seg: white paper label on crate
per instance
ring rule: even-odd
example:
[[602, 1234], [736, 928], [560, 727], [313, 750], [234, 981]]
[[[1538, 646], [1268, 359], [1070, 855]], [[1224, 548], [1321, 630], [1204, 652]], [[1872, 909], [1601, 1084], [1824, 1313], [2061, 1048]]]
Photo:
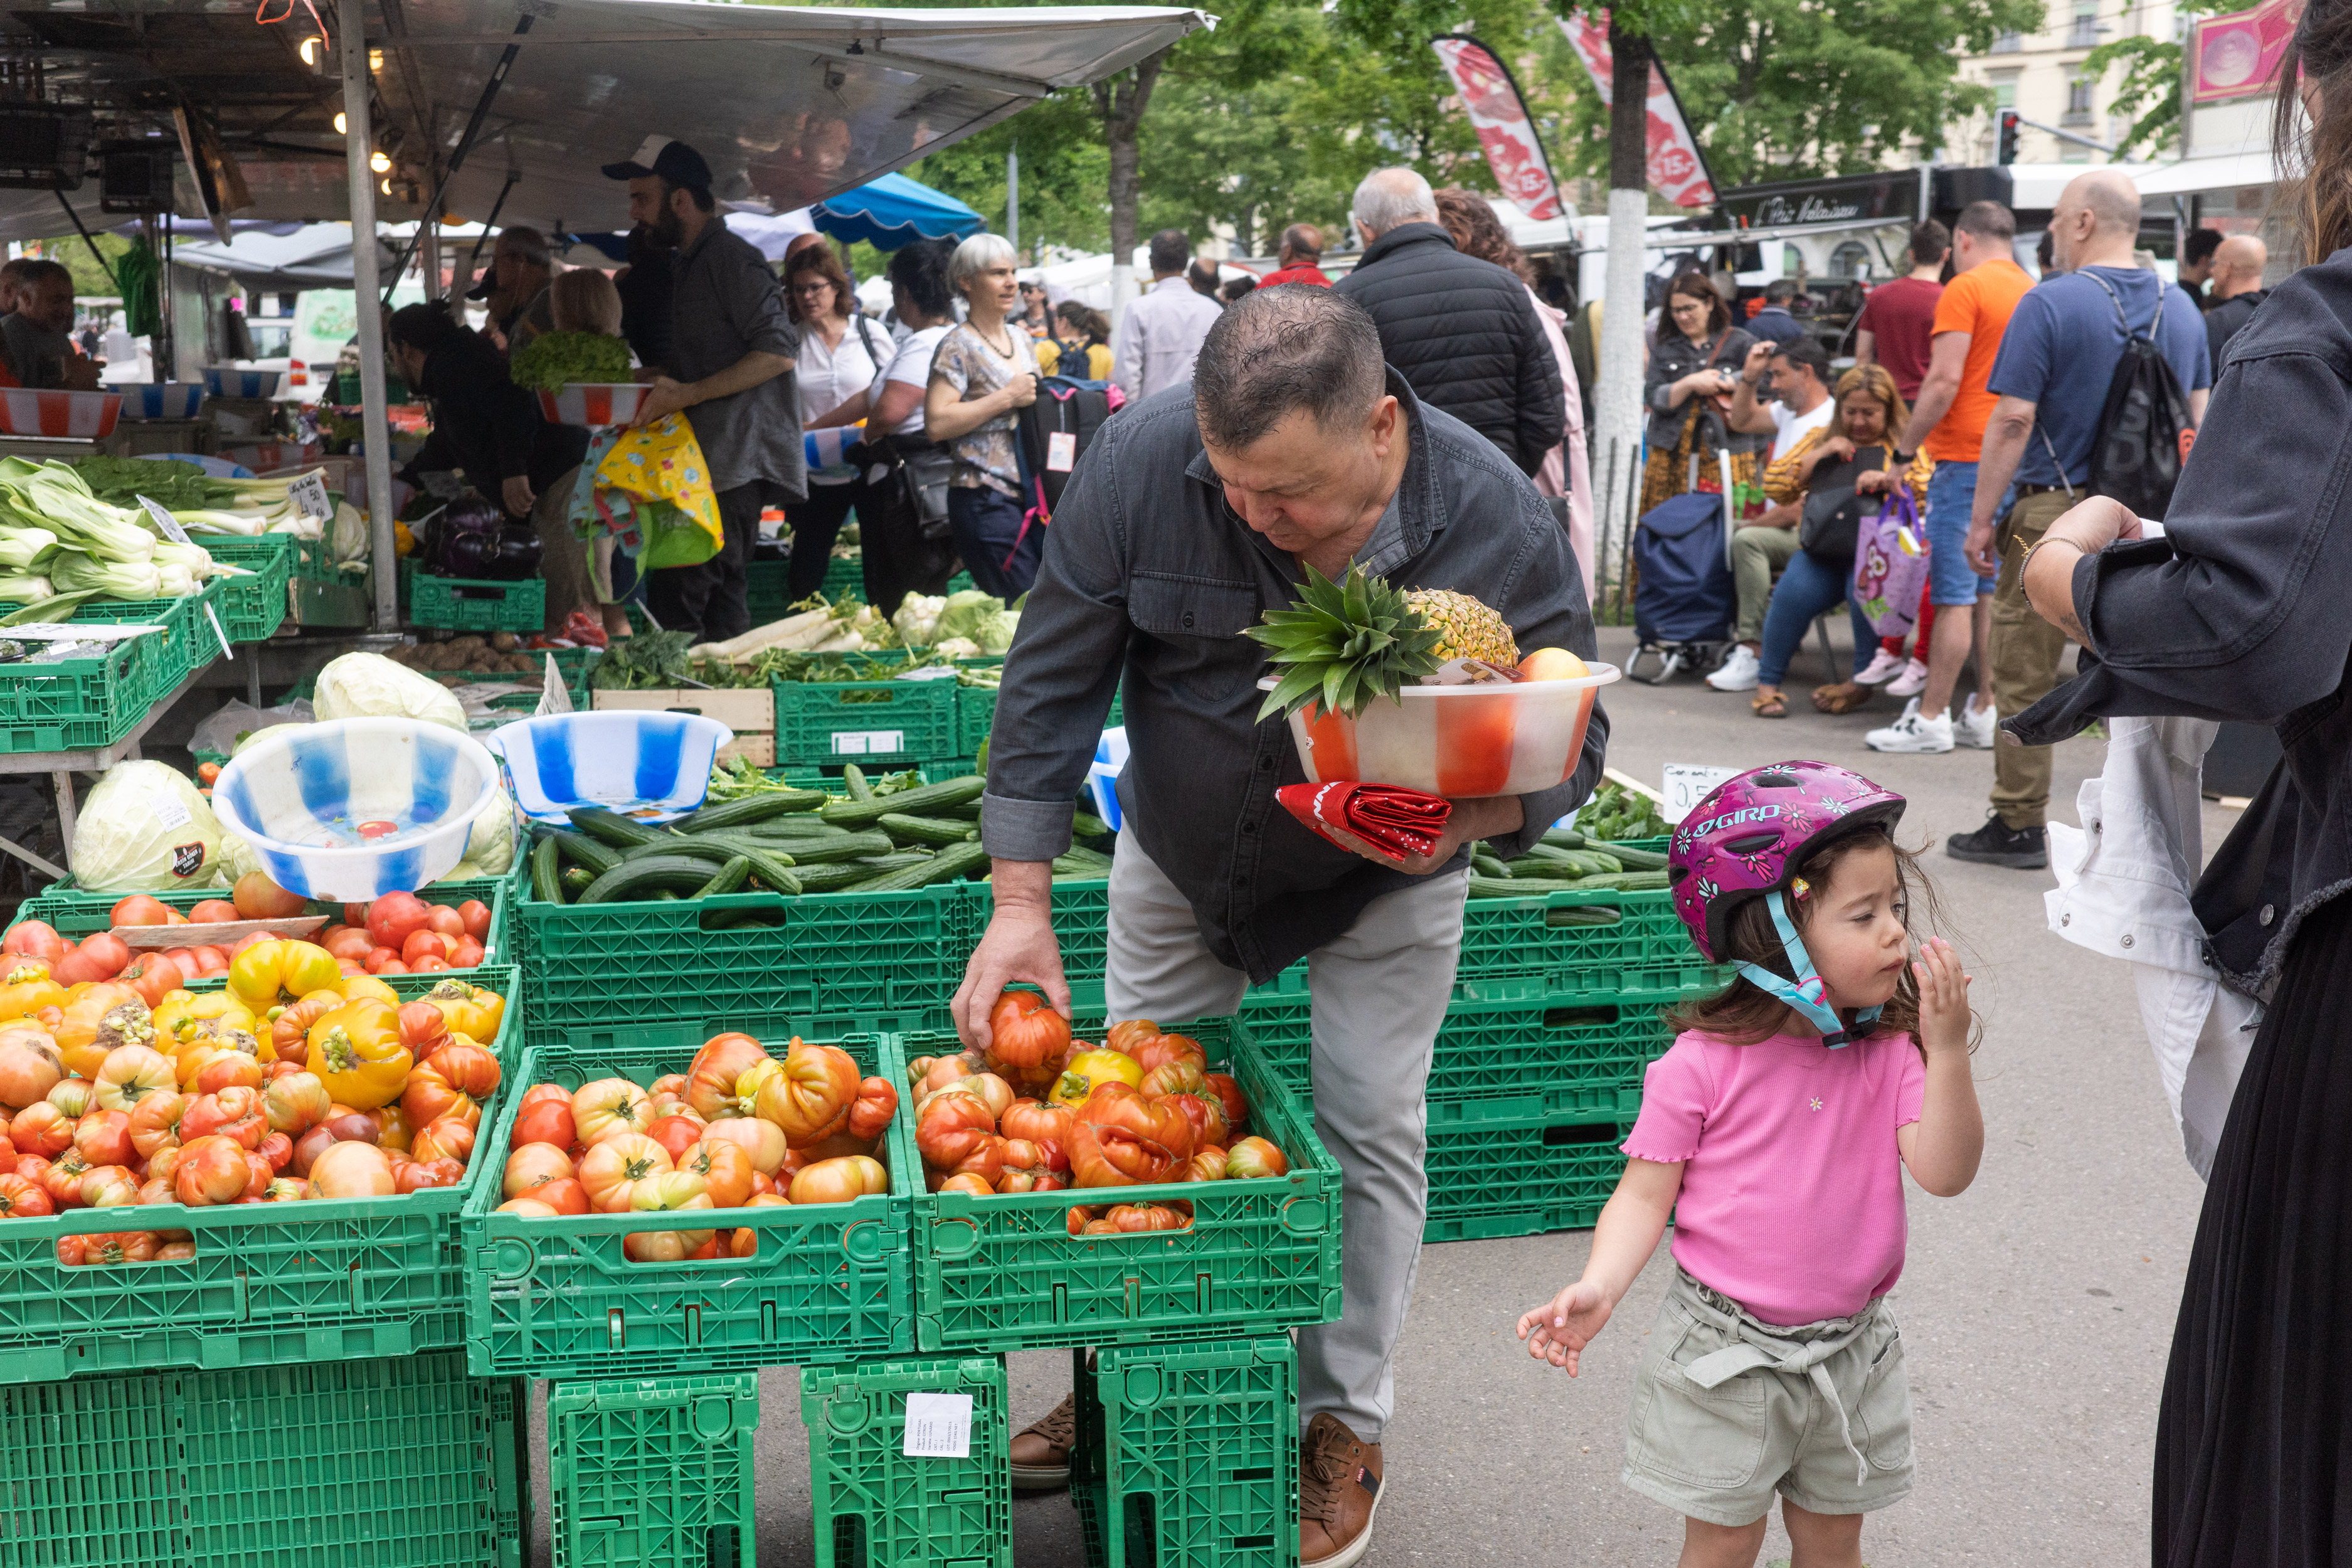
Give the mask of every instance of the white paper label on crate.
[[177, 543], [187, 544], [192, 540], [166, 506], [143, 495], [137, 495], [136, 499], [146, 510], [163, 537]]
[[137, 636], [160, 633], [165, 628], [155, 625], [26, 623], [0, 629], [0, 637], [17, 641], [65, 642], [77, 641], [100, 643], [118, 641]]
[[289, 498], [303, 515], [326, 521], [333, 516], [322, 474], [315, 471], [301, 476], [291, 481], [289, 489]]
[[1662, 792], [1664, 800], [1660, 813], [1668, 824], [1677, 824], [1717, 785], [1744, 771], [1738, 768], [1691, 764], [1666, 764], [1664, 770]]
[[1076, 439], [1074, 432], [1054, 432], [1049, 434], [1045, 466], [1048, 471], [1066, 473], [1073, 469], [1076, 454]]
[[832, 737], [832, 748], [834, 755], [886, 755], [898, 753], [905, 750], [904, 731], [879, 731], [835, 732]]
[[569, 690], [551, 653], [545, 657], [541, 698], [536, 712], [538, 716], [570, 714], [574, 711]]
[[973, 1398], [969, 1394], [910, 1392], [906, 1400], [906, 1423], [903, 1453], [908, 1458], [969, 1458]]
[[236, 657], [229, 640], [213, 605], [208, 601], [203, 606], [205, 616], [217, 640], [223, 658], [233, 660]]
[[154, 816], [159, 825], [168, 830], [187, 826], [192, 820], [192, 814], [183, 801], [170, 796], [157, 796], [153, 798]]

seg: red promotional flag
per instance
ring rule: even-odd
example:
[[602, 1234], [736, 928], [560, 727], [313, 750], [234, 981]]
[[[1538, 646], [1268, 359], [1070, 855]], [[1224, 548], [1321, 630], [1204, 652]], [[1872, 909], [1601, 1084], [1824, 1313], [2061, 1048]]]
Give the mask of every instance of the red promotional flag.
[[1444, 34], [1430, 41], [1465, 105], [1493, 174], [1503, 193], [1530, 219], [1539, 221], [1559, 217], [1562, 209], [1548, 160], [1508, 67], [1486, 45], [1471, 37]]
[[[1647, 102], [1647, 177], [1650, 184], [1670, 202], [1686, 208], [1711, 205], [1717, 198], [1710, 176], [1661, 62], [1652, 59]], [[1608, 41], [1608, 15], [1603, 12], [1594, 15], [1580, 14], [1559, 19], [1559, 25], [1594, 80], [1601, 101], [1606, 106], [1612, 100], [1612, 54]]]

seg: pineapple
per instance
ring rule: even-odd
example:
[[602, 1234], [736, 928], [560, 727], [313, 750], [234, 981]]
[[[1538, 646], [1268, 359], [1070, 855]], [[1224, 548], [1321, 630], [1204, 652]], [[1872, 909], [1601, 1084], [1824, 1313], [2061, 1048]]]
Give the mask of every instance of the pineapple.
[[1263, 624], [1245, 632], [1267, 647], [1281, 677], [1259, 711], [1260, 720], [1315, 703], [1327, 710], [1355, 716], [1377, 698], [1393, 698], [1404, 686], [1423, 683], [1449, 659], [1475, 657], [1507, 668], [1518, 658], [1511, 632], [1496, 613], [1467, 595], [1437, 589], [1401, 593], [1356, 565], [1337, 584], [1309, 565], [1298, 601], [1289, 609], [1269, 612]]

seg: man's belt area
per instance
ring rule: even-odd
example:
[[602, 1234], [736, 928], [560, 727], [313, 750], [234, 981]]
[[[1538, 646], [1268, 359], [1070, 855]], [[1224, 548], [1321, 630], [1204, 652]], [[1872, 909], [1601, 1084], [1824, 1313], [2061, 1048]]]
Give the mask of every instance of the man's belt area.
[[2015, 488], [2019, 499], [2050, 493], [2072, 493], [2064, 484], [2047, 484], [2020, 483]]

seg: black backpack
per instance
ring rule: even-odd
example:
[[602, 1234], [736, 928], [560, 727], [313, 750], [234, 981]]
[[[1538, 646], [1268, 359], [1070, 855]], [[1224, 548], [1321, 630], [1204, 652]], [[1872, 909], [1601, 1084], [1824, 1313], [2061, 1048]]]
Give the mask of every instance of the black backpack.
[[[1035, 401], [1018, 412], [1021, 454], [1032, 493], [1024, 499], [1034, 506], [1041, 499], [1044, 516], [1049, 521], [1076, 466], [1111, 412], [1108, 384], [1057, 375], [1038, 378]], [[1056, 444], [1056, 435], [1067, 439]]]
[[2154, 317], [2145, 336], [2132, 333], [2118, 294], [2107, 281], [2087, 269], [2084, 274], [2107, 292], [2127, 340], [2110, 384], [2095, 438], [2088, 476], [2088, 490], [2120, 500], [2140, 516], [2160, 521], [2164, 516], [2195, 433], [2183, 387], [2158, 345], [2166, 292], [2160, 284]]

